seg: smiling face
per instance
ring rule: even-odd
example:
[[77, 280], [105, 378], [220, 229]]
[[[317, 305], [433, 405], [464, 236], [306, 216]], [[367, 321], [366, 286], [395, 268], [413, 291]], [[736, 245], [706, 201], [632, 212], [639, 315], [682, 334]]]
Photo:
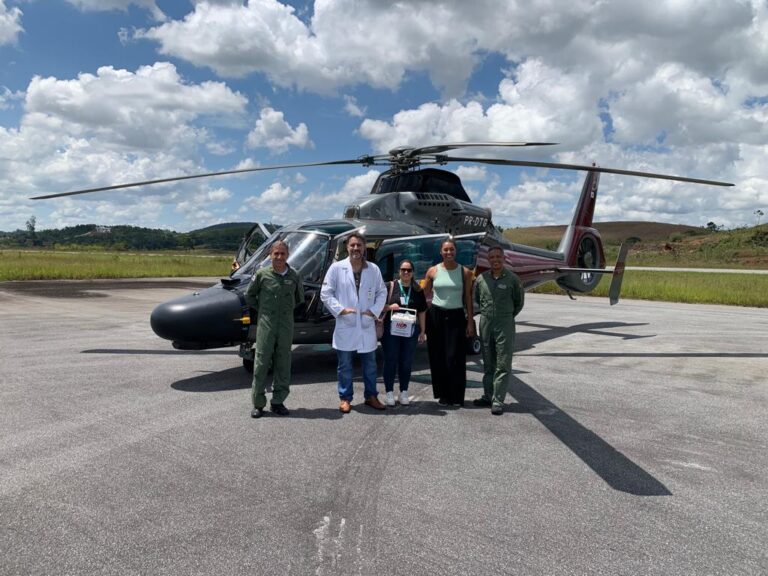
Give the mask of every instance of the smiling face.
[[365, 248], [365, 244], [361, 238], [355, 236], [348, 238], [347, 245], [347, 251], [351, 261], [354, 262], [360, 262], [362, 261]]
[[405, 260], [400, 264], [399, 271], [399, 278], [401, 283], [405, 286], [410, 285], [413, 278], [414, 273], [414, 269], [413, 264], [410, 260]]
[[493, 274], [496, 275], [500, 274], [502, 272], [504, 264], [504, 254], [502, 249], [491, 249], [488, 254], [488, 259], [490, 264], [490, 268]]
[[451, 241], [444, 241], [441, 246], [441, 255], [444, 263], [451, 264], [455, 262], [456, 250], [455, 244]]
[[289, 252], [287, 246], [282, 242], [277, 242], [272, 246], [270, 254], [273, 269], [279, 272], [283, 272], [286, 267]]

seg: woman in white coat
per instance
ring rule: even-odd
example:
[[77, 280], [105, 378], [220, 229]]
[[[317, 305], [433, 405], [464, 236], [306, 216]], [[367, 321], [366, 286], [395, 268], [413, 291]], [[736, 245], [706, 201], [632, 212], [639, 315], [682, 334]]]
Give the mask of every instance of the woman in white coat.
[[362, 234], [354, 232], [347, 239], [348, 258], [332, 264], [325, 277], [321, 291], [321, 300], [336, 319], [332, 345], [337, 352], [338, 364], [337, 371], [340, 412], [349, 413], [353, 397], [352, 364], [355, 353], [360, 357], [363, 371], [365, 404], [377, 410], [383, 410], [384, 406], [378, 399], [376, 384], [377, 371], [375, 353], [377, 346], [375, 323], [385, 304], [387, 294], [380, 270], [375, 264], [366, 261], [364, 257], [366, 242]]

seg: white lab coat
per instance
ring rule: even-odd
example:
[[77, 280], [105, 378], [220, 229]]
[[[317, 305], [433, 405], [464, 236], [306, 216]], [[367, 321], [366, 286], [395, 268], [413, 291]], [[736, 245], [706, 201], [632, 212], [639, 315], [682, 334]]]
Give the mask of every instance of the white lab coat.
[[[349, 258], [331, 264], [324, 280], [321, 291], [321, 300], [336, 319], [332, 344], [334, 349], [345, 351], [355, 351], [362, 353], [374, 351], [378, 345], [375, 327], [375, 319], [362, 313], [368, 310], [378, 317], [386, 302], [387, 293], [380, 270], [375, 264], [368, 262], [362, 270], [358, 299], [353, 272]], [[358, 312], [343, 315], [339, 315], [344, 308], [353, 308]]]

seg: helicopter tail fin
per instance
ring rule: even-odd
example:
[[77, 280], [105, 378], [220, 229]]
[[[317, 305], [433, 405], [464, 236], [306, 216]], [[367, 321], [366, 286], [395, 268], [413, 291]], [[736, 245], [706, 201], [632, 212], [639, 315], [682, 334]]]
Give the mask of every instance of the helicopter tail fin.
[[[560, 242], [558, 250], [563, 255], [566, 266], [581, 269], [599, 269], [605, 267], [605, 257], [600, 234], [592, 225], [600, 173], [594, 172], [588, 172], [583, 185], [580, 197], [575, 209], [571, 223], [566, 229]], [[601, 275], [584, 271], [566, 275], [558, 279], [557, 283], [567, 291], [588, 292], [595, 288], [599, 282]]]
[[600, 175], [598, 172], [588, 172], [583, 185], [581, 193], [570, 224], [567, 228], [559, 244], [558, 251], [563, 254], [568, 265], [573, 266], [577, 265], [575, 259], [579, 237], [578, 231], [582, 229], [592, 229], [592, 223]]

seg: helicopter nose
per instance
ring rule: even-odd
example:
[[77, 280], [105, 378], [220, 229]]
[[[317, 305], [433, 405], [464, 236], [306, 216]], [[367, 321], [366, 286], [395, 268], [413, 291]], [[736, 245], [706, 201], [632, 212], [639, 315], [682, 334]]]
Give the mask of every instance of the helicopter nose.
[[174, 347], [182, 349], [200, 349], [227, 346], [236, 344], [247, 339], [248, 326], [244, 326], [240, 321], [244, 311], [243, 305], [237, 292], [229, 290], [217, 285], [199, 292], [177, 298], [159, 305], [152, 312], [150, 322], [152, 329], [159, 337], [173, 341]]

